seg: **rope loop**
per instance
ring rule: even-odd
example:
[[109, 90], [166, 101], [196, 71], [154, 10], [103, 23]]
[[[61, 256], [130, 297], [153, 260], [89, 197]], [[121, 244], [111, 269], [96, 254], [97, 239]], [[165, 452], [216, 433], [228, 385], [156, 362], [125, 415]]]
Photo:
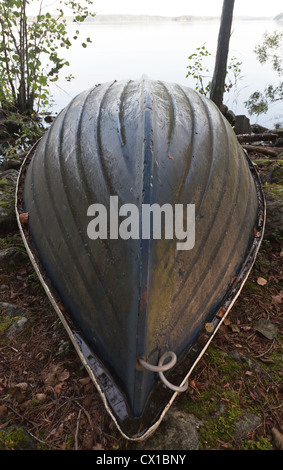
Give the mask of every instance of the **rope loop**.
[[[182, 386], [177, 386], [169, 382], [165, 377], [163, 373], [171, 368], [175, 365], [177, 361], [177, 357], [175, 353], [171, 351], [168, 351], [163, 354], [160, 358], [158, 363], [158, 367], [151, 364], [140, 358], [139, 361], [142, 366], [146, 369], [158, 373], [160, 378], [165, 385], [173, 391], [182, 392], [186, 391], [188, 388], [188, 381]], [[171, 357], [171, 359], [168, 363], [164, 364], [164, 362], [167, 358]]]

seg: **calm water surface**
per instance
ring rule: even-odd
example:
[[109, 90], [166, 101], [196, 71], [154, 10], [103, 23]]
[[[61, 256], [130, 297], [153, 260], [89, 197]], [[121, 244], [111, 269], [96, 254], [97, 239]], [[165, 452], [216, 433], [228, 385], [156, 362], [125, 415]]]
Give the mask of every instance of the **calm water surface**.
[[[187, 86], [194, 87], [194, 82], [186, 78], [188, 61], [188, 56], [205, 43], [207, 48], [212, 55], [205, 63], [211, 71], [213, 71], [219, 26], [219, 21], [198, 21], [190, 23], [162, 23], [104, 24], [80, 25], [80, 40], [75, 42], [69, 51], [64, 51], [64, 57], [70, 61], [71, 65], [65, 69], [66, 75], [70, 73], [76, 77], [71, 82], [67, 82], [62, 78], [52, 89], [54, 100], [54, 111], [59, 112], [78, 93], [93, 86], [94, 84], [123, 79], [139, 79], [145, 73], [149, 78], [178, 83]], [[237, 84], [237, 88], [225, 95], [225, 103], [237, 114], [248, 114], [243, 103], [254, 90], [263, 90], [267, 83], [277, 83], [278, 78], [269, 65], [263, 66], [259, 64], [253, 51], [255, 46], [261, 42], [262, 36], [265, 31], [282, 30], [283, 24], [272, 21], [242, 21], [236, 20], [233, 24], [233, 31], [230, 42], [230, 57], [236, 57], [242, 64], [240, 78]], [[279, 122], [283, 126], [283, 114], [282, 105], [277, 104], [272, 106], [267, 114], [259, 117], [257, 122], [270, 128]], [[85, 49], [80, 46], [86, 36], [90, 36], [93, 42]], [[77, 25], [70, 25], [70, 34], [77, 29]], [[255, 116], [250, 118], [253, 123], [257, 120]]]

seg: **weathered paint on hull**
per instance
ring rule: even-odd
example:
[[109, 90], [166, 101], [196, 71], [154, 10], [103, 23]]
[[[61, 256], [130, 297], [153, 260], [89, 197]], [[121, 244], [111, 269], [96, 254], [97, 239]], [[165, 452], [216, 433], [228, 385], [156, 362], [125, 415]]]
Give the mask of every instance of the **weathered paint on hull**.
[[[32, 159], [23, 166], [21, 177], [24, 181], [21, 209], [29, 213], [29, 240], [20, 226], [28, 251], [55, 309], [61, 317], [79, 354], [100, 391], [111, 414], [124, 436], [135, 439], [146, 436], [156, 425], [176, 394], [160, 381], [158, 375], [141, 367], [137, 358], [145, 358], [154, 365], [165, 351], [175, 351], [179, 363], [166, 376], [176, 384], [184, 383], [186, 377], [219, 327], [221, 320], [216, 314], [222, 308], [226, 315], [234, 302], [252, 266], [263, 235], [265, 207], [257, 174], [238, 143], [231, 127], [212, 102], [190, 89], [173, 84], [143, 79], [139, 81], [126, 81], [103, 84], [80, 94], [62, 111], [38, 145]], [[90, 205], [98, 202], [108, 207], [110, 195], [117, 195], [121, 204], [132, 203], [141, 209], [141, 204], [195, 204], [196, 212], [195, 247], [186, 251], [176, 251], [176, 239], [146, 240], [91, 240], [87, 235], [87, 210]], [[65, 315], [58, 307], [58, 294], [66, 310]], [[207, 322], [214, 325], [209, 335], [204, 327]]]

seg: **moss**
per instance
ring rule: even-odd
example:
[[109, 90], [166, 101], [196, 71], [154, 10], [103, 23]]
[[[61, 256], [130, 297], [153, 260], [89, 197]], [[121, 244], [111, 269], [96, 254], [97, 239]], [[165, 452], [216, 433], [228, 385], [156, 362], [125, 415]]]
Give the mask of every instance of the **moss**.
[[182, 404], [182, 409], [200, 419], [205, 419], [210, 416], [217, 412], [217, 402], [212, 396], [211, 390], [207, 392], [202, 392], [200, 398], [196, 401], [184, 400]]
[[238, 375], [240, 370], [241, 370], [241, 366], [226, 353], [212, 346], [210, 346], [207, 351], [205, 359], [209, 364], [217, 369], [219, 376], [220, 383], [224, 381], [227, 382], [227, 380], [231, 379]]
[[247, 280], [245, 284], [243, 292], [248, 291], [246, 292], [255, 293], [261, 293], [261, 290], [259, 285], [255, 284], [252, 282], [248, 280]]
[[10, 207], [11, 205], [11, 203], [6, 201], [0, 201], [0, 206], [3, 207]]
[[276, 383], [280, 384], [282, 380], [282, 376], [280, 375], [282, 370], [283, 350], [283, 336], [279, 334], [276, 338], [276, 342], [279, 348], [275, 350], [269, 354], [269, 359], [273, 362], [271, 362], [267, 364], [262, 363], [261, 366], [264, 370], [266, 370], [268, 374], [272, 374], [273, 379]]
[[29, 438], [24, 429], [14, 426], [5, 430], [0, 430], [0, 450], [26, 450], [30, 449], [30, 442]]
[[3, 346], [7, 344], [7, 343], [11, 341], [5, 336], [5, 332], [11, 327], [13, 323], [17, 322], [22, 317], [18, 316], [16, 316], [11, 318], [8, 316], [6, 317], [2, 320], [0, 315], [0, 346]]
[[270, 441], [267, 439], [261, 436], [258, 440], [246, 440], [242, 442], [242, 450], [273, 450], [273, 447]]
[[[23, 245], [22, 240], [20, 237], [18, 233], [12, 235], [10, 234], [5, 235], [5, 237], [0, 237], [0, 250], [5, 249], [11, 247], [17, 247], [24, 248], [24, 243]], [[1, 202], [0, 204], [1, 206]]]
[[242, 417], [243, 413], [238, 407], [234, 407], [228, 406], [224, 413], [219, 416], [215, 416], [208, 420], [206, 420], [205, 424], [200, 430], [200, 450], [206, 449], [207, 450], [214, 450], [216, 447], [219, 441], [223, 442], [230, 446], [235, 429], [235, 425], [236, 421]]
[[264, 191], [270, 194], [275, 197], [283, 200], [283, 185], [281, 184], [274, 184], [276, 183], [270, 184], [266, 182], [263, 186]]
[[74, 439], [72, 435], [68, 435], [67, 437], [66, 444], [66, 450], [72, 450], [72, 449], [74, 445]]
[[14, 320], [14, 318], [11, 318], [7, 317], [2, 321], [0, 321], [0, 335], [4, 335], [6, 330], [13, 324]]

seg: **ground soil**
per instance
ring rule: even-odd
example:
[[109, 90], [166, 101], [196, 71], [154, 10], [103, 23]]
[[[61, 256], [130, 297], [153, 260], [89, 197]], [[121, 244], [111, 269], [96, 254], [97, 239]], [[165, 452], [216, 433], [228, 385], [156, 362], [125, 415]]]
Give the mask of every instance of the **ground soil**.
[[[20, 261], [16, 266], [3, 268], [0, 272], [0, 302], [8, 302], [22, 307], [29, 321], [22, 334], [11, 339], [6, 338], [4, 325], [6, 320], [3, 314], [0, 318], [0, 411], [0, 426], [3, 430], [14, 424], [24, 427], [33, 438], [37, 449], [57, 450], [82, 449], [106, 450], [121, 449], [135, 449], [135, 445], [122, 438], [104, 407], [99, 395], [79, 359], [27, 258]], [[209, 403], [218, 402], [248, 411], [261, 416], [262, 424], [248, 436], [249, 441], [260, 442], [272, 442], [272, 428], [283, 433], [282, 410], [282, 371], [278, 357], [282, 357], [282, 241], [279, 236], [263, 242], [255, 265], [241, 294], [224, 324], [217, 333], [212, 343], [191, 376], [189, 390], [175, 401], [174, 406], [190, 413], [192, 408], [188, 403], [198, 405], [199, 398], [209, 392]], [[232, 374], [221, 366], [221, 360], [214, 352], [236, 353], [246, 360], [245, 367]], [[268, 320], [278, 328], [279, 333], [271, 341], [253, 327], [262, 318]], [[243, 449], [246, 441], [217, 437], [213, 444], [213, 449]], [[16, 230], [1, 237], [2, 248], [9, 246], [23, 247], [20, 233]], [[207, 440], [201, 444], [202, 449], [211, 448]], [[218, 395], [220, 381], [222, 385], [222, 395]], [[255, 363], [265, 372], [259, 373]], [[259, 277], [268, 282], [261, 282]]]

